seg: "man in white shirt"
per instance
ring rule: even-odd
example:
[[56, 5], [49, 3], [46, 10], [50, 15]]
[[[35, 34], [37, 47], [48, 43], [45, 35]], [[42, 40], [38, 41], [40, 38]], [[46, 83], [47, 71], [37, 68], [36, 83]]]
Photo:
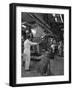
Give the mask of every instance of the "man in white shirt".
[[35, 43], [31, 41], [30, 42], [30, 37], [27, 37], [29, 38], [25, 40], [24, 43], [24, 52], [25, 64], [25, 70], [29, 70], [30, 62], [30, 49], [31, 45], [37, 45], [39, 43]]

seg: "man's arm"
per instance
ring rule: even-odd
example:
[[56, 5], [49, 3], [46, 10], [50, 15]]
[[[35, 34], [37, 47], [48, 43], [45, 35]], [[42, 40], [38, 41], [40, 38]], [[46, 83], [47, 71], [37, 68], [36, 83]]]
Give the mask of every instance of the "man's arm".
[[37, 45], [39, 43], [33, 42], [30, 41], [30, 44], [33, 45]]

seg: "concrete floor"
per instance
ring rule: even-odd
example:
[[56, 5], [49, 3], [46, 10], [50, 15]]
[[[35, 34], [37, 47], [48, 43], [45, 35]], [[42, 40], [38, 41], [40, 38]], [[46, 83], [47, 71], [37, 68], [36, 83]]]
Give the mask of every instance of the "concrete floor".
[[[51, 76], [56, 75], [64, 75], [64, 58], [59, 56], [55, 56], [54, 61], [52, 58], [50, 61], [50, 71], [52, 71], [48, 74]], [[39, 61], [31, 60], [30, 67], [30, 71], [26, 71], [24, 70], [24, 66], [22, 66], [22, 70], [21, 75], [23, 77], [30, 77], [37, 76], [41, 76], [40, 72], [37, 72], [37, 71], [35, 67], [38, 67], [36, 66], [38, 62], [39, 64]]]

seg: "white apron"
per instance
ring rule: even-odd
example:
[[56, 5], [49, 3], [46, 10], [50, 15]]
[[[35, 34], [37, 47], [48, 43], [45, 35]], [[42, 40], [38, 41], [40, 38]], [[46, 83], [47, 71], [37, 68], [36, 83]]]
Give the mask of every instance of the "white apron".
[[38, 43], [34, 43], [30, 41], [27, 39], [26, 39], [24, 43], [24, 52], [25, 64], [25, 70], [29, 70], [30, 62], [30, 46], [32, 45], [36, 45]]

